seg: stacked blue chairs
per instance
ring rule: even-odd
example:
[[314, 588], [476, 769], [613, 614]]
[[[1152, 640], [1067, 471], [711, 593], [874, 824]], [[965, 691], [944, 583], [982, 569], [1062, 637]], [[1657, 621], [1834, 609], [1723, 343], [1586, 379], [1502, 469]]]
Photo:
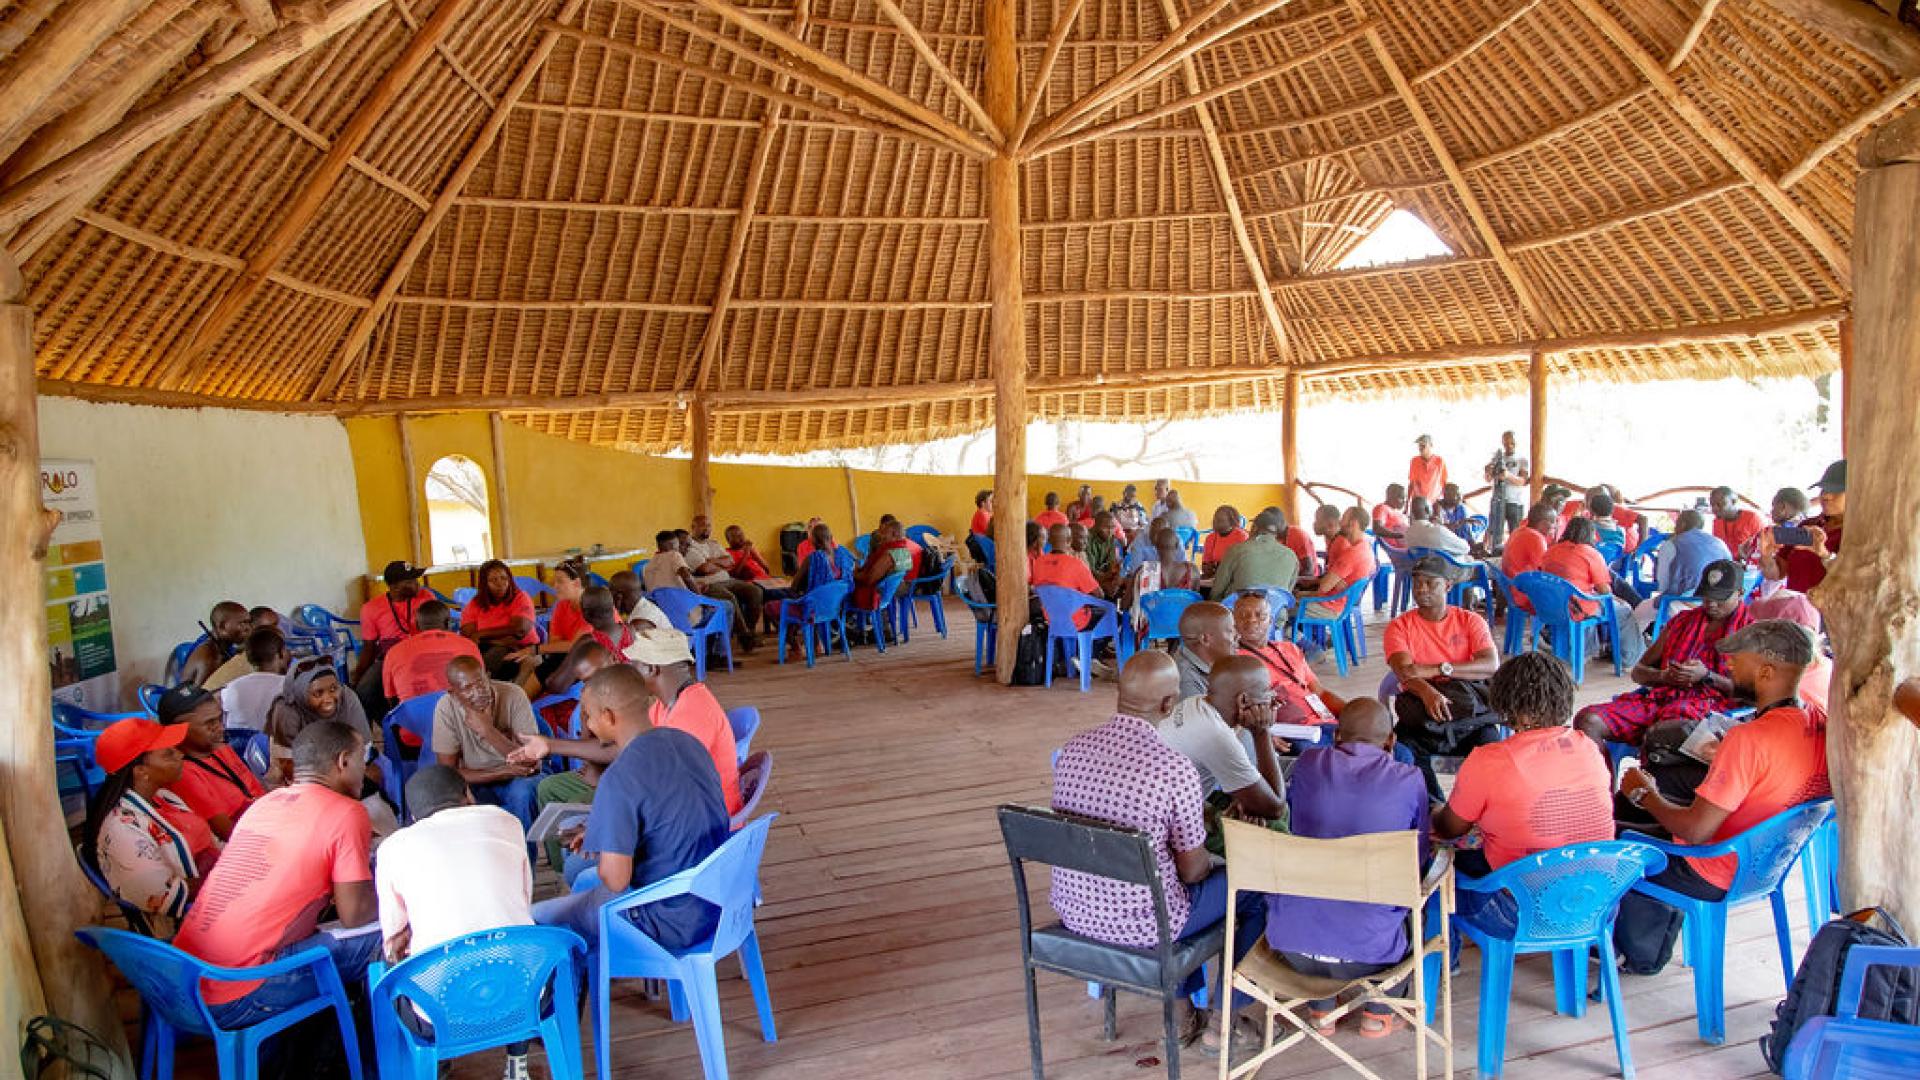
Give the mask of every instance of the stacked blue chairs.
[[[707, 668], [710, 642], [715, 642], [723, 652], [729, 672], [734, 669], [731, 636], [733, 610], [731, 606], [680, 588], [664, 588], [651, 591], [648, 596], [667, 616], [672, 626], [688, 636], [695, 661], [697, 679], [705, 681]], [[704, 620], [696, 621], [697, 613], [704, 609], [706, 613]]]
[[1699, 1035], [1702, 1040], [1715, 1045], [1725, 1042], [1724, 972], [1727, 918], [1732, 908], [1764, 898], [1770, 902], [1785, 983], [1790, 991], [1796, 967], [1784, 886], [1789, 872], [1833, 812], [1832, 799], [1819, 799], [1788, 809], [1727, 840], [1700, 846], [1681, 845], [1629, 832], [1622, 837], [1652, 846], [1672, 857], [1708, 858], [1732, 854], [1738, 857], [1738, 869], [1725, 897], [1716, 901], [1693, 898], [1647, 881], [1637, 884], [1634, 889], [1683, 913], [1685, 956], [1694, 973], [1694, 987]]
[[350, 651], [358, 650], [359, 642], [356, 630], [360, 625], [359, 620], [348, 619], [317, 604], [304, 604], [296, 608], [292, 614], [295, 630], [311, 636], [323, 637], [344, 646]]
[[918, 524], [905, 528], [904, 533], [905, 537], [924, 549], [928, 548], [930, 540], [941, 535], [938, 529], [930, 525], [924, 524]]
[[761, 717], [757, 708], [750, 706], [743, 706], [725, 710], [732, 734], [736, 743], [736, 755], [738, 763], [743, 763], [748, 759], [750, 743], [761, 723]]
[[1503, 891], [1512, 896], [1512, 904], [1495, 899], [1472, 914], [1455, 914], [1454, 925], [1482, 949], [1479, 1023], [1478, 1072], [1481, 1077], [1499, 1077], [1502, 1072], [1515, 956], [1549, 951], [1553, 955], [1557, 1011], [1570, 1017], [1585, 1015], [1587, 956], [1598, 949], [1602, 996], [1607, 1004], [1622, 1077], [1634, 1077], [1618, 971], [1613, 961], [1613, 930], [1620, 900], [1634, 886], [1666, 866], [1666, 856], [1642, 843], [1612, 841], [1554, 848], [1515, 861], [1482, 878], [1456, 877], [1456, 888], [1495, 897]]
[[974, 676], [980, 675], [984, 665], [994, 665], [997, 655], [997, 638], [996, 605], [975, 600], [963, 591], [959, 596], [972, 612], [976, 621]]
[[815, 665], [816, 639], [821, 650], [830, 652], [836, 630], [843, 654], [850, 661], [851, 655], [847, 640], [845, 617], [851, 586], [847, 580], [834, 580], [815, 586], [801, 597], [782, 601], [776, 636], [776, 663], [785, 664], [788, 630], [792, 628], [798, 631], [807, 666], [811, 669]]
[[52, 721], [55, 738], [55, 771], [64, 765], [75, 768], [86, 801], [90, 804], [95, 788], [105, 781], [105, 773], [94, 760], [94, 742], [102, 730], [119, 720], [146, 717], [146, 712], [101, 713], [65, 702], [55, 701], [52, 705]]
[[1160, 589], [1140, 597], [1138, 603], [1148, 620], [1146, 629], [1140, 633], [1135, 648], [1144, 648], [1157, 641], [1179, 638], [1179, 619], [1187, 607], [1203, 601], [1203, 597], [1196, 591], [1188, 589]]
[[[1042, 585], [1036, 588], [1048, 625], [1048, 641], [1045, 686], [1051, 686], [1056, 656], [1056, 645], [1071, 642], [1078, 660], [1080, 689], [1084, 693], [1090, 689], [1091, 669], [1094, 642], [1106, 638], [1114, 640], [1117, 657], [1116, 667], [1124, 665], [1130, 654], [1128, 636], [1123, 630], [1118, 610], [1111, 602], [1061, 586]], [[1098, 613], [1085, 628], [1077, 628], [1074, 616], [1089, 607]]]
[[1920, 969], [1920, 949], [1885, 946], [1854, 945], [1847, 953], [1833, 1016], [1811, 1017], [1790, 1042], [1782, 1067], [1785, 1080], [1879, 1080], [1920, 1075], [1920, 1026], [1859, 1017], [1859, 1013], [1866, 974], [1871, 967], [1886, 966]]
[[1301, 642], [1316, 629], [1327, 636], [1335, 656], [1338, 673], [1344, 677], [1364, 647], [1364, 632], [1358, 623], [1358, 609], [1363, 603], [1372, 581], [1363, 578], [1349, 587], [1343, 595], [1345, 607], [1338, 613], [1331, 615], [1315, 615], [1312, 608], [1325, 601], [1303, 599], [1294, 621], [1294, 641]]
[[193, 652], [200, 644], [208, 639], [208, 635], [202, 634], [192, 640], [178, 644], [171, 651], [167, 662], [164, 668], [163, 681], [167, 688], [179, 684], [182, 670]]
[[[698, 865], [607, 901], [599, 911], [600, 940], [594, 989], [596, 1076], [611, 1076], [610, 1057], [611, 1027], [610, 990], [614, 978], [666, 979], [677, 1019], [690, 1006], [706, 1080], [725, 1080], [727, 1069], [717, 984], [717, 961], [736, 952], [756, 1003], [763, 1039], [777, 1041], [773, 1011], [754, 923], [759, 867], [774, 814], [749, 822]], [[668, 951], [625, 918], [625, 912], [658, 901], [691, 894], [719, 908], [717, 928], [709, 941], [687, 948]]]
[[558, 927], [518, 926], [485, 931], [418, 952], [389, 970], [377, 963], [369, 968], [371, 1021], [381, 1080], [434, 1080], [443, 1061], [521, 1041], [541, 1040], [554, 1077], [579, 1077], [583, 1068], [576, 991], [588, 949], [574, 932]]
[[1702, 598], [1696, 595], [1684, 595], [1670, 593], [1658, 595], [1655, 602], [1655, 617], [1651, 631], [1652, 637], [1657, 638], [1671, 619], [1671, 608], [1677, 604], [1696, 605], [1702, 602]]
[[1293, 593], [1277, 587], [1256, 586], [1238, 591], [1226, 598], [1225, 605], [1231, 610], [1242, 596], [1255, 595], [1263, 597], [1268, 602], [1273, 621], [1268, 636], [1268, 641], [1278, 641], [1284, 637], [1290, 613], [1294, 605]]
[[[432, 763], [432, 736], [434, 711], [446, 692], [439, 691], [403, 701], [392, 709], [382, 721], [385, 744], [390, 749], [391, 766], [385, 774], [389, 782], [383, 785], [390, 800], [404, 812], [404, 790], [406, 782], [422, 763]], [[399, 756], [400, 740], [398, 734], [402, 729], [420, 739], [419, 757], [410, 763]]]
[[771, 777], [771, 754], [765, 751], [759, 751], [743, 758], [740, 769], [739, 778], [743, 801], [742, 809], [730, 818], [731, 829], [738, 830], [752, 820], [766, 792]]
[[[910, 639], [908, 625], [918, 626], [916, 603], [924, 603], [928, 608], [933, 625], [943, 640], [948, 636], [944, 613], [944, 592], [953, 568], [952, 560], [948, 560], [932, 573], [923, 573], [905, 584], [895, 601], [898, 608], [897, 619], [904, 639]], [[925, 559], [938, 559], [937, 555], [928, 551]]]
[[1615, 572], [1624, 579], [1642, 596], [1652, 595], [1658, 588], [1655, 573], [1654, 560], [1660, 546], [1669, 537], [1665, 533], [1650, 529], [1646, 537], [1633, 552], [1623, 558], [1621, 567]]
[[1501, 653], [1506, 656], [1516, 655], [1525, 649], [1526, 637], [1531, 617], [1516, 601], [1516, 591], [1512, 581], [1498, 567], [1487, 565], [1489, 578], [1503, 600], [1505, 611], [1504, 633], [1501, 644]]
[[885, 653], [890, 632], [898, 638], [900, 631], [898, 613], [894, 600], [905, 580], [904, 572], [897, 572], [884, 578], [875, 589], [875, 606], [870, 609], [858, 607], [849, 602], [845, 609], [848, 628], [870, 632], [878, 652]]
[[[168, 944], [132, 932], [103, 928], [84, 928], [75, 932], [82, 941], [106, 954], [139, 992], [143, 1005], [142, 1077], [171, 1078], [177, 1036], [184, 1034], [212, 1037], [221, 1080], [253, 1080], [260, 1075], [259, 1058], [263, 1042], [309, 1017], [328, 1011], [335, 1013], [350, 1076], [359, 1080], [362, 1075], [358, 1041], [346, 991], [329, 954], [322, 948], [308, 949], [268, 964], [246, 968], [224, 968], [208, 964]], [[244, 982], [310, 970], [319, 990], [315, 997], [247, 1028], [229, 1029], [219, 1026], [201, 995], [201, 980]]]
[[[1541, 571], [1528, 571], [1513, 578], [1512, 585], [1527, 598], [1533, 609], [1531, 645], [1537, 649], [1543, 630], [1549, 635], [1552, 652], [1568, 664], [1573, 679], [1577, 685], [1584, 680], [1588, 628], [1599, 628], [1610, 648], [1614, 673], [1618, 676], [1623, 671], [1618, 644], [1619, 630], [1611, 596], [1584, 593], [1564, 579]], [[1584, 619], [1573, 620], [1571, 605], [1576, 599], [1597, 603], [1597, 613]]]

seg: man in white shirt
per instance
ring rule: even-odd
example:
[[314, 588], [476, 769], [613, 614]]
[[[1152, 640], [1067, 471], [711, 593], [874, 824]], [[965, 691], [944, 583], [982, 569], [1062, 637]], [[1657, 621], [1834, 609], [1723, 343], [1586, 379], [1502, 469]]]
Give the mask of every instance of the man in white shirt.
[[290, 655], [284, 640], [275, 628], [262, 628], [249, 634], [244, 655], [254, 670], [230, 680], [218, 690], [228, 726], [264, 732], [269, 708], [284, 686], [284, 677], [290, 663]]
[[1426, 499], [1416, 496], [1409, 498], [1407, 513], [1409, 521], [1404, 533], [1403, 545], [1409, 549], [1420, 548], [1465, 557], [1470, 555], [1471, 547], [1465, 539], [1433, 520], [1431, 507]]
[[1284, 819], [1284, 779], [1269, 732], [1274, 713], [1273, 690], [1264, 665], [1252, 656], [1234, 653], [1212, 664], [1207, 694], [1185, 698], [1156, 728], [1162, 741], [1193, 761], [1205, 788], [1223, 791], [1244, 818], [1269, 821]]
[[684, 554], [688, 568], [703, 595], [735, 607], [735, 632], [743, 647], [751, 651], [755, 642], [753, 631], [761, 624], [764, 595], [762, 587], [754, 582], [735, 579], [732, 575], [733, 561], [732, 554], [724, 543], [714, 538], [710, 520], [705, 515], [696, 515], [691, 522]]
[[[408, 780], [405, 793], [416, 822], [391, 835], [381, 848], [375, 879], [385, 956], [390, 965], [474, 934], [505, 927], [534, 925], [531, 912], [532, 876], [523, 829], [513, 815], [496, 806], [477, 805], [460, 773], [444, 765], [428, 765]], [[527, 1043], [509, 1044], [504, 1080], [527, 1080]]]

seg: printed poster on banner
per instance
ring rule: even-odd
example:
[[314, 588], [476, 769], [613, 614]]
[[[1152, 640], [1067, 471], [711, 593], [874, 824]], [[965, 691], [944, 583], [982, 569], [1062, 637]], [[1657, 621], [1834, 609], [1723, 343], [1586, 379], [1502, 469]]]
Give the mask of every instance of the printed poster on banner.
[[43, 461], [40, 474], [42, 503], [63, 515], [52, 534], [44, 568], [50, 668], [55, 699], [95, 709], [111, 710], [117, 701], [118, 690], [110, 605], [93, 462], [84, 460], [50, 459]]

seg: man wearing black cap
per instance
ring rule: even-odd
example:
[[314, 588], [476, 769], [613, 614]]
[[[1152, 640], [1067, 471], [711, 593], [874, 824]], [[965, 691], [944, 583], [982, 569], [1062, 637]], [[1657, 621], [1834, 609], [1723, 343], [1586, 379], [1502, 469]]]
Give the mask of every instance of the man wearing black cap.
[[388, 591], [363, 606], [360, 613], [362, 648], [357, 658], [351, 681], [368, 717], [385, 716], [384, 661], [386, 652], [395, 644], [419, 631], [417, 609], [431, 597], [419, 585], [426, 571], [403, 560], [394, 560], [385, 567], [383, 577]]
[[1431, 764], [1433, 755], [1459, 755], [1489, 740], [1499, 719], [1487, 703], [1487, 683], [1499, 665], [1498, 652], [1485, 619], [1477, 614], [1448, 604], [1448, 590], [1455, 581], [1455, 568], [1436, 555], [1415, 560], [1410, 569], [1413, 609], [1395, 618], [1386, 628], [1382, 639], [1388, 665], [1400, 685], [1393, 707], [1398, 721], [1395, 731], [1425, 775], [1431, 795], [1442, 798]]
[[1631, 669], [1630, 678], [1639, 688], [1586, 708], [1575, 718], [1575, 726], [1602, 744], [1611, 741], [1639, 744], [1653, 724], [1671, 720], [1690, 721], [1737, 706], [1726, 658], [1715, 646], [1754, 621], [1744, 601], [1744, 570], [1735, 562], [1721, 559], [1703, 568], [1695, 592], [1704, 602], [1673, 617]]
[[[1635, 768], [1621, 776], [1620, 796], [1650, 815], [1681, 844], [1704, 845], [1727, 840], [1793, 806], [1830, 795], [1824, 716], [1802, 709], [1795, 690], [1816, 652], [1811, 632], [1788, 620], [1761, 620], [1720, 641], [1716, 649], [1727, 657], [1733, 698], [1759, 707], [1752, 718], [1726, 733], [1692, 801], [1682, 806], [1666, 797], [1647, 773]], [[1621, 900], [1614, 941], [1627, 973], [1656, 974], [1669, 960], [1683, 920], [1679, 910], [1637, 890]], [[1648, 884], [1685, 896], [1714, 900], [1724, 897], [1737, 869], [1737, 856], [1673, 858]]]
[[1773, 530], [1763, 531], [1759, 539], [1759, 565], [1768, 580], [1784, 580], [1786, 588], [1802, 593], [1808, 593], [1823, 580], [1840, 550], [1846, 502], [1847, 462], [1843, 459], [1830, 464], [1816, 484], [1821, 513], [1802, 522], [1809, 536], [1806, 544], [1781, 544]]
[[214, 834], [224, 841], [229, 838], [241, 814], [265, 792], [259, 780], [226, 741], [223, 709], [219, 698], [194, 684], [183, 684], [167, 691], [161, 698], [156, 709], [161, 725], [186, 724], [185, 736], [180, 744], [184, 759], [180, 777], [168, 786], [195, 814], [205, 819]]

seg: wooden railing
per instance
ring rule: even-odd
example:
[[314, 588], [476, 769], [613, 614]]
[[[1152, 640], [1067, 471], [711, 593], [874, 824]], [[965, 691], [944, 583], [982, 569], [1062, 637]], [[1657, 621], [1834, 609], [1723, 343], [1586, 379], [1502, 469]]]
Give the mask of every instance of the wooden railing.
[[[1678, 505], [1655, 505], [1656, 501], [1672, 496], [1693, 493], [1705, 498], [1717, 485], [1685, 485], [1658, 490], [1644, 496], [1626, 499], [1626, 506], [1642, 512], [1677, 513], [1693, 507], [1694, 499]], [[1354, 505], [1367, 508], [1377, 501], [1345, 487], [1322, 481], [1298, 480], [1296, 485], [1318, 504], [1326, 504], [1331, 501], [1321, 495], [1321, 491], [1337, 493], [1351, 499]], [[1560, 485], [1583, 497], [1589, 486], [1549, 475], [1545, 483]], [[1462, 501], [1470, 504], [1489, 495], [1492, 486], [1485, 485], [1463, 493]], [[1736, 492], [1738, 502], [1763, 513], [1770, 509], [1743, 494]]]

